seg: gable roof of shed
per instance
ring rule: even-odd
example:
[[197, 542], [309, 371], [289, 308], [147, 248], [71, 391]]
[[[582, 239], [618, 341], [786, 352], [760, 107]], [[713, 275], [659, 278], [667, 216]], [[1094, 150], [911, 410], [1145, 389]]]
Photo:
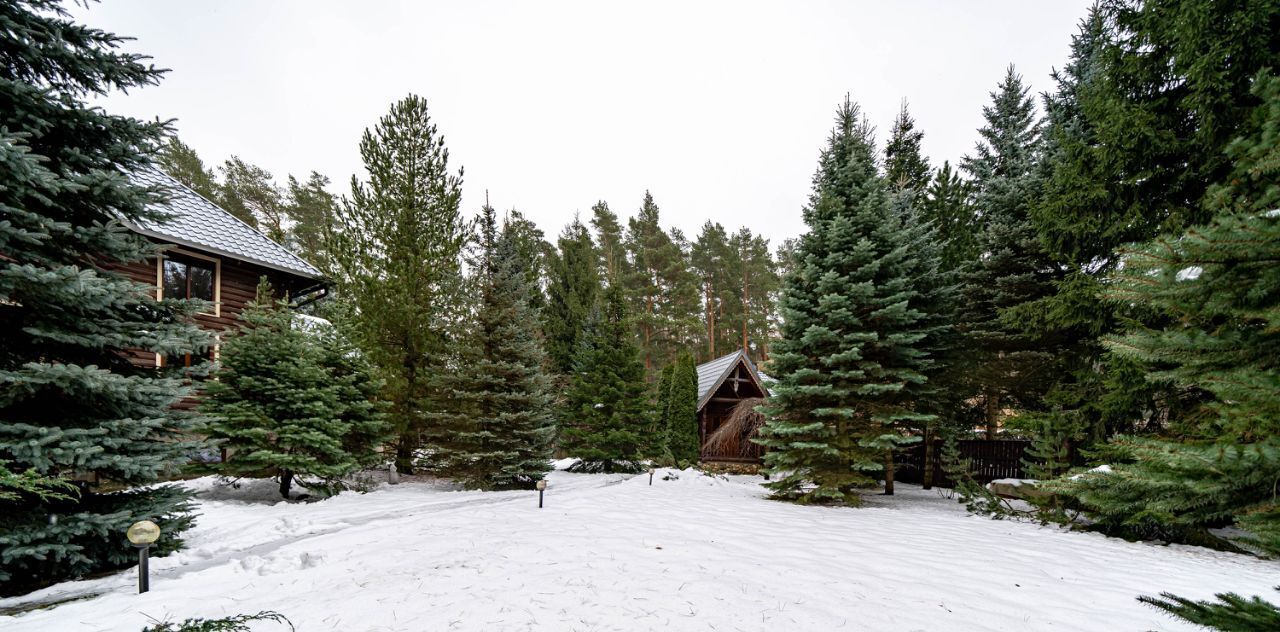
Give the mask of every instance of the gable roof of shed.
[[741, 360], [745, 364], [749, 373], [763, 392], [768, 396], [768, 391], [756, 367], [747, 354], [743, 350], [739, 349], [734, 352], [699, 365], [696, 368], [698, 379], [698, 399], [697, 410], [701, 410], [708, 402], [712, 395], [732, 372]]
[[310, 279], [320, 279], [324, 275], [316, 268], [223, 209], [156, 168], [137, 172], [131, 176], [138, 185], [163, 189], [169, 198], [163, 210], [171, 216], [167, 222], [159, 223], [142, 220], [128, 223], [129, 227], [139, 233], [162, 241], [190, 247]]

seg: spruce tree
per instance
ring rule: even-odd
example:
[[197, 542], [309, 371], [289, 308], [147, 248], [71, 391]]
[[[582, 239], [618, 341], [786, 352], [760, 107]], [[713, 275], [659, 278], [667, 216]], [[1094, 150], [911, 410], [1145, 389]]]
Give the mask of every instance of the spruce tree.
[[942, 244], [941, 261], [944, 269], [959, 269], [970, 264], [978, 259], [978, 217], [973, 206], [971, 185], [952, 169], [949, 162], [944, 162], [934, 175], [917, 207], [920, 212], [921, 219], [932, 223]]
[[1123, 262], [1109, 283], [1112, 301], [1152, 306], [1166, 317], [1155, 327], [1147, 321], [1130, 321], [1125, 333], [1104, 338], [1112, 353], [1135, 358], [1151, 369], [1150, 380], [1170, 380], [1184, 391], [1198, 392], [1205, 403], [1188, 422], [1168, 429], [1162, 438], [1119, 437], [1107, 448], [1116, 458], [1110, 473], [1095, 473], [1059, 482], [1057, 489], [1078, 500], [1103, 528], [1192, 541], [1212, 539], [1206, 529], [1233, 522], [1248, 533], [1247, 543], [1271, 555], [1280, 555], [1280, 510], [1273, 501], [1274, 483], [1280, 476], [1280, 336], [1273, 327], [1280, 317], [1280, 211], [1280, 79], [1267, 74], [1257, 77], [1255, 96], [1264, 102], [1247, 128], [1259, 131], [1230, 145], [1227, 153], [1237, 169], [1208, 195], [1213, 221], [1179, 234], [1167, 235], [1121, 252]]
[[1092, 10], [1073, 39], [1070, 62], [1055, 74], [1058, 89], [1044, 100], [1048, 119], [1044, 194], [1033, 210], [1042, 241], [1066, 273], [1056, 292], [1034, 308], [1044, 316], [1043, 328], [1065, 332], [1082, 343], [1072, 350], [1063, 381], [1050, 396], [1057, 414], [1079, 428], [1086, 441], [1100, 441], [1116, 433], [1151, 433], [1194, 416], [1196, 407], [1173, 383], [1149, 381], [1136, 359], [1106, 353], [1098, 338], [1117, 331], [1125, 319], [1156, 317], [1140, 306], [1105, 301], [1106, 278], [1115, 272], [1125, 243], [1152, 239], [1161, 231], [1176, 233], [1207, 221], [1211, 209], [1205, 198], [1208, 187], [1223, 180], [1233, 167], [1223, 150], [1235, 136], [1254, 133], [1257, 123], [1247, 116], [1261, 101], [1249, 91], [1259, 70], [1280, 66], [1280, 49], [1272, 35], [1280, 26], [1280, 8], [1273, 3], [1239, 3], [1107, 0]]
[[900, 194], [905, 195], [913, 206], [917, 206], [922, 202], [931, 179], [932, 170], [927, 160], [921, 153], [921, 145], [924, 134], [915, 127], [915, 122], [908, 111], [907, 102], [904, 98], [884, 151], [884, 175], [887, 182], [892, 189]]
[[1160, 597], [1141, 596], [1139, 600], [1178, 618], [1201, 627], [1224, 632], [1269, 632], [1280, 628], [1280, 607], [1259, 597], [1246, 598], [1234, 593], [1220, 593], [1215, 595], [1216, 601], [1186, 599], [1169, 593], [1161, 593]]
[[642, 434], [649, 425], [644, 366], [640, 359], [622, 288], [612, 283], [603, 293], [601, 300], [588, 322], [584, 338], [575, 357], [574, 371], [566, 398], [566, 415], [561, 428], [561, 447], [571, 456], [581, 459], [579, 470], [608, 472], [634, 471], [648, 439]]
[[847, 99], [837, 112], [836, 125], [820, 158], [804, 220], [810, 229], [799, 240], [793, 269], [786, 278], [781, 307], [784, 319], [770, 369], [777, 380], [767, 407], [768, 421], [760, 432], [767, 472], [781, 477], [768, 485], [778, 496], [803, 501], [858, 503], [857, 489], [873, 485], [890, 462], [893, 449], [912, 440], [901, 433], [900, 425], [925, 423], [933, 416], [915, 411], [920, 391], [936, 366], [927, 349], [947, 325], [928, 311], [937, 302], [917, 288], [939, 288], [935, 257], [920, 257], [916, 249], [932, 237], [927, 228], [891, 211], [889, 188], [877, 172], [873, 133], [856, 106]]
[[201, 431], [228, 452], [228, 459], [209, 468], [222, 476], [276, 476], [282, 498], [289, 499], [293, 483], [330, 494], [347, 487], [344, 478], [370, 462], [386, 424], [363, 389], [378, 385], [367, 368], [345, 360], [346, 370], [328, 364], [339, 359], [322, 345], [321, 340], [300, 326], [285, 300], [273, 299], [270, 286], [262, 282], [256, 299], [241, 312], [242, 326], [238, 331], [224, 336], [220, 351], [220, 368], [206, 389], [199, 408], [211, 419]]
[[0, 155], [0, 253], [0, 412], [0, 461], [20, 485], [75, 480], [78, 492], [50, 495], [24, 489], [0, 505], [0, 592], [11, 594], [74, 577], [127, 567], [137, 558], [122, 542], [126, 527], [145, 518], [160, 524], [163, 534], [152, 552], [165, 555], [179, 546], [181, 534], [192, 524], [187, 493], [176, 486], [153, 484], [178, 470], [200, 446], [190, 433], [196, 419], [172, 406], [189, 393], [178, 370], [136, 366], [128, 359], [133, 350], [164, 355], [203, 354], [212, 340], [189, 321], [198, 305], [149, 297], [154, 288], [104, 268], [110, 264], [142, 261], [158, 254], [149, 241], [122, 228], [120, 221], [164, 221], [164, 192], [135, 185], [129, 174], [147, 170], [166, 133], [166, 124], [112, 115], [85, 102], [86, 96], [155, 85], [162, 75], [140, 55], [118, 50], [127, 39], [75, 23], [56, 1], [0, 3]]
[[669, 406], [665, 421], [665, 431], [670, 453], [678, 467], [687, 467], [696, 465], [700, 456], [700, 444], [697, 414], [697, 380], [696, 365], [692, 355], [686, 352], [682, 354], [674, 364], [670, 379]]
[[326, 246], [333, 264], [336, 295], [352, 313], [356, 342], [382, 372], [387, 385], [383, 396], [390, 402], [389, 417], [397, 433], [396, 465], [403, 472], [413, 471], [417, 450], [425, 442], [437, 456], [446, 456], [457, 433], [445, 423], [448, 400], [439, 381], [455, 366], [459, 335], [468, 308], [461, 271], [461, 253], [472, 232], [459, 210], [463, 174], [449, 172], [448, 151], [423, 99], [412, 94], [392, 105], [390, 112], [362, 136], [359, 149], [368, 175], [365, 181], [352, 177], [351, 199], [344, 199], [333, 226], [326, 231]]
[[458, 452], [451, 456], [457, 465], [451, 471], [466, 487], [477, 489], [529, 488], [550, 469], [550, 442], [553, 431], [551, 381], [544, 369], [546, 358], [536, 326], [540, 316], [530, 303], [536, 286], [527, 275], [526, 262], [519, 254], [521, 236], [518, 225], [507, 223], [499, 235], [494, 208], [485, 205], [479, 219], [480, 252], [476, 270], [479, 301], [471, 336], [465, 343], [470, 352], [465, 363], [458, 367], [453, 395], [457, 409], [468, 415], [457, 438]]
[[559, 236], [557, 256], [550, 260], [546, 310], [543, 318], [547, 349], [553, 371], [561, 376], [571, 374], [574, 355], [579, 346], [586, 322], [601, 290], [597, 251], [585, 226], [575, 219]]
[[961, 167], [972, 179], [973, 204], [982, 221], [976, 244], [981, 257], [967, 269], [957, 325], [966, 337], [968, 364], [956, 368], [974, 395], [981, 396], [989, 438], [994, 438], [1000, 411], [1007, 407], [1038, 408], [1053, 376], [1054, 342], [1028, 333], [1034, 328], [1023, 321], [1040, 316], [1039, 312], [1026, 306], [1052, 293], [1058, 273], [1041, 244], [1029, 212], [1038, 192], [1037, 164], [1039, 147], [1039, 129], [1034, 105], [1019, 75], [1010, 67], [992, 96], [993, 104], [984, 108], [985, 126], [978, 131], [981, 137], [973, 155], [964, 157]]
[[[541, 314], [546, 308], [547, 297], [544, 290], [550, 270], [551, 260], [555, 253], [555, 247], [546, 240], [544, 232], [518, 210], [512, 209], [503, 218], [501, 233], [512, 242], [516, 256], [529, 284], [530, 292], [528, 299], [530, 307]], [[541, 323], [535, 323], [535, 327], [541, 336]]]

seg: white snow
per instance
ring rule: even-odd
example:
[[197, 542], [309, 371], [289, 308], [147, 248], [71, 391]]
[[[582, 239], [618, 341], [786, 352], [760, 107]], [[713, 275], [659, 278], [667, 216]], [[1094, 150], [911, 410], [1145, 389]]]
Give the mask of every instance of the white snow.
[[[1019, 521], [996, 521], [968, 515], [954, 500], [901, 483], [895, 497], [868, 496], [865, 508], [806, 507], [766, 500], [758, 477], [713, 477], [687, 470], [671, 481], [661, 469], [650, 487], [647, 476], [551, 473], [545, 509], [537, 509], [537, 492], [463, 493], [439, 484], [410, 481], [366, 494], [347, 493], [316, 503], [275, 503], [266, 480], [231, 491], [203, 478], [188, 484], [203, 491], [198, 525], [188, 534], [188, 550], [152, 562], [152, 592], [137, 596], [133, 570], [94, 580], [64, 583], [26, 597], [0, 600], [0, 609], [64, 598], [86, 598], [0, 619], [4, 631], [140, 630], [152, 618], [213, 617], [275, 609], [290, 618], [300, 631], [477, 630], [1192, 630], [1135, 600], [1136, 595], [1167, 591], [1200, 599], [1225, 590], [1274, 598], [1280, 564], [1201, 548], [1135, 543]], [[256, 630], [284, 630], [282, 626], [263, 624]]]
[[1110, 474], [1113, 470], [1109, 464], [1101, 464], [1082, 473], [1073, 475], [1069, 477], [1072, 480], [1078, 480], [1087, 474], [1093, 473], [1100, 474]]
[[1195, 280], [1199, 278], [1203, 272], [1203, 268], [1199, 266], [1189, 266], [1178, 271], [1175, 276], [1176, 281], [1182, 281]]

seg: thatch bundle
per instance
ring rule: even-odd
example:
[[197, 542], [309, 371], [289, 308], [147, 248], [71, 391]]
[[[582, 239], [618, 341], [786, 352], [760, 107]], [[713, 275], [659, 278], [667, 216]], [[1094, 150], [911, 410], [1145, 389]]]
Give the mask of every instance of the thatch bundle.
[[706, 438], [705, 450], [710, 453], [726, 455], [751, 456], [753, 445], [749, 440], [757, 435], [759, 428], [765, 424], [765, 416], [754, 409], [765, 403], [765, 398], [746, 398], [735, 404], [726, 420]]

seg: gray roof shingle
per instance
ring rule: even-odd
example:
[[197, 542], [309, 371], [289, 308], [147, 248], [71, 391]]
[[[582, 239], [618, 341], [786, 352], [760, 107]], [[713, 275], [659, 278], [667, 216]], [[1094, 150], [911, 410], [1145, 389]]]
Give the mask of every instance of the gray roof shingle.
[[768, 391], [760, 374], [752, 361], [743, 350], [739, 349], [734, 352], [699, 365], [696, 368], [698, 380], [698, 400], [697, 409], [701, 410], [706, 404], [712, 394], [736, 366], [739, 360], [744, 361], [749, 371], [767, 396]]
[[256, 264], [268, 268], [312, 279], [319, 279], [323, 276], [320, 271], [288, 250], [168, 175], [156, 169], [135, 172], [132, 177], [140, 185], [165, 188], [169, 198], [164, 210], [171, 218], [165, 223], [142, 221], [129, 223], [130, 228], [144, 235], [165, 241]]

